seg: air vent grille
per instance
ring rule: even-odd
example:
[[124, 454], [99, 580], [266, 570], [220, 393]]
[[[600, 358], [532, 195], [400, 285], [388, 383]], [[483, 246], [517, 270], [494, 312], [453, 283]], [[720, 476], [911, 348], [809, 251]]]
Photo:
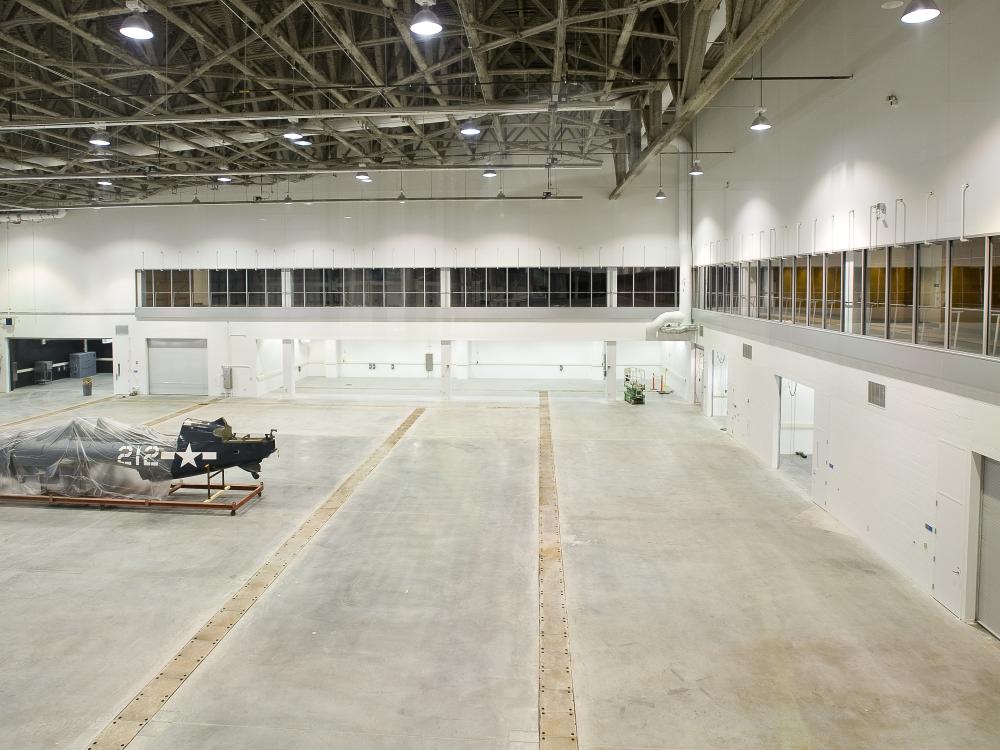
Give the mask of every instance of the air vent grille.
[[882, 408], [886, 408], [886, 385], [870, 381], [868, 382], [868, 402], [871, 404]]
[[129, 329], [127, 325], [115, 325], [115, 335], [128, 335]]
[[743, 357], [747, 359], [752, 359], [752, 345], [745, 343], [742, 345], [743, 349]]

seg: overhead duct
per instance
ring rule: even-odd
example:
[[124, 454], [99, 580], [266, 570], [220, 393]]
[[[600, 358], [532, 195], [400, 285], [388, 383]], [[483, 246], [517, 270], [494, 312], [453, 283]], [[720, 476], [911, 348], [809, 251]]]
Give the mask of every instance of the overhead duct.
[[55, 219], [61, 219], [65, 217], [67, 213], [65, 209], [58, 209], [54, 210], [44, 210], [25, 212], [0, 212], [0, 224], [19, 224], [25, 222], [31, 222], [35, 223]]

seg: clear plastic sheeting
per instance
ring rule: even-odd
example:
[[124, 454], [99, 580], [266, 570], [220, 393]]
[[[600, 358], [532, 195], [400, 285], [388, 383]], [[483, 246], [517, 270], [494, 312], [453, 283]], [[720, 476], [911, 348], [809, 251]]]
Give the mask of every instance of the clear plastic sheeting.
[[176, 438], [142, 426], [133, 426], [103, 418], [92, 419], [76, 417], [58, 425], [0, 436], [0, 492], [7, 494], [50, 495], [77, 497], [142, 498], [163, 497], [168, 491], [172, 477], [171, 466], [174, 458]]

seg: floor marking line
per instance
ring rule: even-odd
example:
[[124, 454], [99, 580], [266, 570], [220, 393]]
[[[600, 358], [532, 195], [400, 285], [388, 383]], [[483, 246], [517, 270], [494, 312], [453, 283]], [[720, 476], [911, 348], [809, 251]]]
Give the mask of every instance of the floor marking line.
[[121, 750], [131, 743], [141, 730], [163, 707], [190, 675], [283, 572], [289, 564], [350, 497], [356, 489], [385, 458], [425, 410], [417, 407], [395, 429], [305, 520], [278, 548], [245, 583], [208, 621], [98, 735], [88, 746], [88, 750]]
[[194, 404], [159, 417], [154, 418], [143, 423], [143, 425], [152, 427], [170, 419], [196, 409], [200, 407], [209, 405], [220, 401], [223, 397], [219, 396], [205, 401], [200, 401]]
[[11, 427], [66, 412], [82, 408], [90, 405], [107, 401], [115, 398], [115, 395], [109, 395], [104, 397], [99, 398], [58, 409], [46, 412], [6, 423], [0, 424], [0, 428], [4, 428]]
[[564, 569], [561, 542], [558, 501], [548, 391], [539, 391], [539, 570], [539, 750], [565, 750], [578, 747], [575, 699], [570, 651], [569, 625], [566, 604]]

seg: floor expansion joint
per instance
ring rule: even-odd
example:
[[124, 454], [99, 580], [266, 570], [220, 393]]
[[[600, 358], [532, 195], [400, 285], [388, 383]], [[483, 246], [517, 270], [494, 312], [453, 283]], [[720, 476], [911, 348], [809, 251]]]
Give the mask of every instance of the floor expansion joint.
[[539, 744], [540, 750], [562, 750], [578, 747], [577, 729], [564, 572], [560, 533], [559, 512], [548, 393], [544, 391], [539, 394]]
[[208, 621], [100, 733], [88, 746], [88, 750], [120, 750], [128, 746], [144, 727], [163, 707], [185, 681], [283, 572], [288, 565], [346, 502], [358, 487], [389, 453], [425, 410], [418, 407], [373, 451], [281, 545], [246, 582]]

